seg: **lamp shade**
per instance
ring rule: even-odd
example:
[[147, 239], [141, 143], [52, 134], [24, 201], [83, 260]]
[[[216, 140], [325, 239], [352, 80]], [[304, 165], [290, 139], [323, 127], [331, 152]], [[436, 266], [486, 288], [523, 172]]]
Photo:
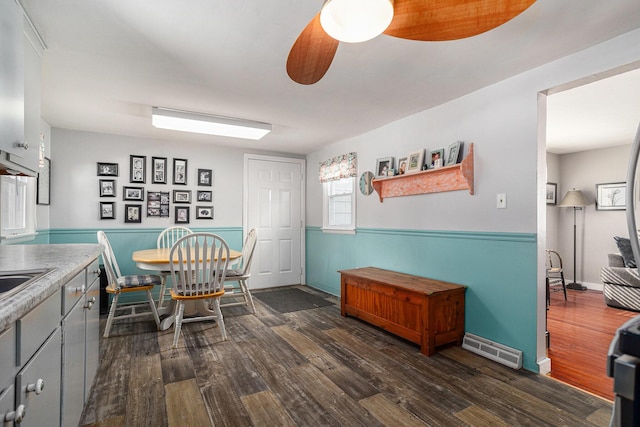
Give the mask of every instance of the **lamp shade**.
[[394, 16], [393, 0], [327, 0], [323, 6], [320, 15], [321, 26], [328, 35], [337, 40], [345, 42], [355, 43], [369, 40], [381, 34], [390, 24]]
[[567, 192], [562, 200], [558, 206], [561, 207], [581, 207], [589, 205], [590, 203], [583, 194], [580, 190], [573, 189]]

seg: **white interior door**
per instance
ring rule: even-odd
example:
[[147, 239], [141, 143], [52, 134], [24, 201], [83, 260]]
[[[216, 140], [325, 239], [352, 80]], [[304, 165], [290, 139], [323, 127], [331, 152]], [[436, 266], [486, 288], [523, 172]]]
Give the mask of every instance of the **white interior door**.
[[243, 227], [245, 231], [255, 228], [257, 232], [257, 242], [251, 268], [251, 278], [248, 282], [250, 289], [256, 289], [290, 285], [304, 283], [304, 159], [298, 159], [253, 155], [245, 154], [244, 216]]

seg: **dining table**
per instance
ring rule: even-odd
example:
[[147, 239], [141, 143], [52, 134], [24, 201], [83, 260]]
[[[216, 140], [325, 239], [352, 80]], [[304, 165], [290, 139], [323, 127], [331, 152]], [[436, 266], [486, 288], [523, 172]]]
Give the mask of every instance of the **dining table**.
[[[171, 248], [154, 248], [134, 251], [132, 255], [132, 259], [140, 269], [152, 271], [171, 271], [172, 264], [180, 262], [174, 257], [173, 263], [170, 259]], [[197, 300], [185, 302], [184, 317], [205, 316], [210, 316], [215, 315], [214, 311], [210, 310], [206, 300]], [[175, 300], [171, 299], [168, 306], [158, 307], [158, 313], [161, 317], [166, 316], [161, 321], [159, 329], [164, 330], [169, 329], [175, 320]], [[242, 256], [242, 252], [231, 249], [229, 251], [229, 263], [233, 263], [238, 260]], [[195, 255], [190, 258], [195, 260]]]

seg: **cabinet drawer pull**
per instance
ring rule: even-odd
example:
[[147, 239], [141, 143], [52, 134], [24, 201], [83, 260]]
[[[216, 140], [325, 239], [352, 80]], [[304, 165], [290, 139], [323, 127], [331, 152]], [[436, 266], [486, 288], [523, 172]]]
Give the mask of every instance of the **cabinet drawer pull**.
[[96, 297], [92, 297], [87, 303], [84, 307], [85, 308], [89, 310], [91, 310], [96, 301]]
[[18, 408], [14, 411], [12, 411], [2, 415], [2, 420], [5, 422], [14, 421], [17, 423], [21, 423], [23, 420], [26, 414], [26, 409], [25, 405], [22, 404], [18, 406]]
[[97, 276], [99, 276], [101, 272], [101, 270], [99, 269], [95, 269], [97, 270], [93, 271], [93, 274]]
[[35, 384], [28, 384], [26, 388], [27, 393], [28, 392], [33, 392], [37, 395], [41, 394], [44, 388], [44, 381], [41, 377], [36, 382]]
[[29, 146], [29, 143], [27, 142], [19, 142], [15, 144], [18, 146], [16, 147], [25, 148], [23, 149], [28, 150]]

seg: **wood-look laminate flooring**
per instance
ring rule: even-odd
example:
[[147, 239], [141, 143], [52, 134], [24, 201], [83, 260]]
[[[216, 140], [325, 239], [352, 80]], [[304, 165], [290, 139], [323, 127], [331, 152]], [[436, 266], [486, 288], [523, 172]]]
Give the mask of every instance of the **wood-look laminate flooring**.
[[303, 290], [330, 298], [336, 305], [283, 314], [274, 311], [256, 299], [257, 315], [250, 314], [244, 307], [223, 308], [229, 340], [222, 342], [219, 329], [208, 323], [185, 323], [178, 348], [171, 350], [173, 331], [156, 332], [152, 320], [137, 319], [114, 324], [110, 338], [101, 340], [101, 360], [95, 383], [81, 420], [83, 426], [483, 426], [608, 426], [612, 404], [553, 379], [522, 370], [516, 371], [455, 346], [441, 349], [432, 358], [421, 355], [418, 347], [358, 320], [340, 316], [338, 299], [302, 286]]
[[552, 377], [612, 401], [614, 397], [612, 378], [607, 377], [606, 366], [608, 349], [618, 327], [640, 313], [609, 307], [604, 302], [602, 292], [590, 290], [585, 291], [567, 290], [567, 302], [561, 292], [552, 292], [550, 305], [547, 314], [547, 328], [550, 334], [550, 346], [547, 353], [551, 361], [551, 377]]

